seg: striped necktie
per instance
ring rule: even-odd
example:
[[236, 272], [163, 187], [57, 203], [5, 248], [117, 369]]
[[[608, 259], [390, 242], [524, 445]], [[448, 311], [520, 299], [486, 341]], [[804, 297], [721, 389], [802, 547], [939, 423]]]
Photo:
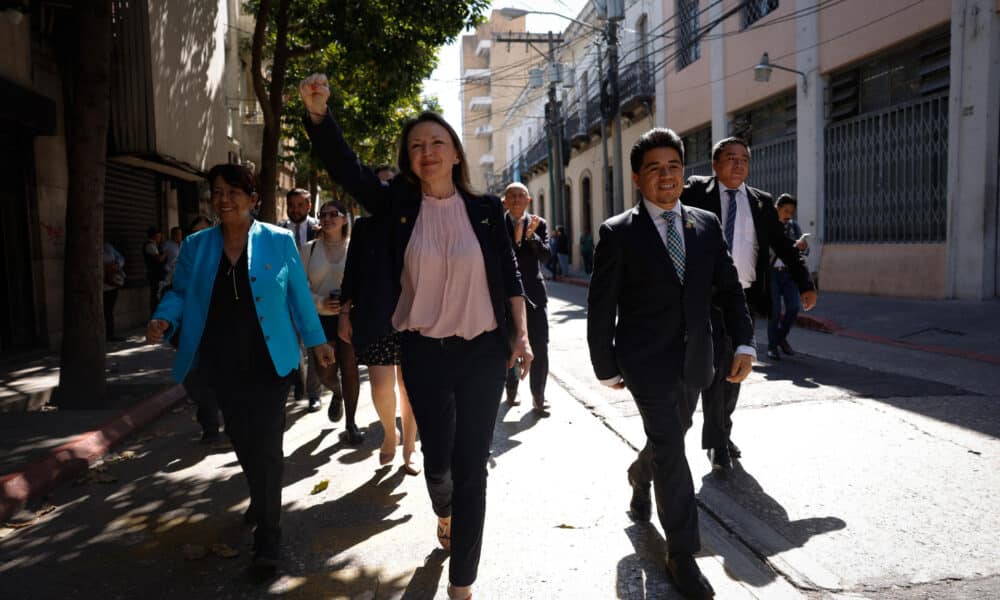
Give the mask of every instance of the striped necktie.
[[735, 223], [737, 210], [737, 205], [736, 200], [737, 190], [725, 190], [729, 197], [728, 211], [726, 216], [725, 229], [724, 234], [731, 253], [733, 252], [733, 247]]
[[680, 282], [684, 284], [685, 266], [685, 262], [684, 247], [680, 235], [675, 226], [675, 222], [676, 214], [672, 211], [664, 211], [661, 216], [667, 223], [667, 249]]

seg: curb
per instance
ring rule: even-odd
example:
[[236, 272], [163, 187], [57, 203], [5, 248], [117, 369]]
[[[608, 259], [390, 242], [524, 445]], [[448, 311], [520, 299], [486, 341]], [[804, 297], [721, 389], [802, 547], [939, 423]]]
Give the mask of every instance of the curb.
[[26, 506], [29, 501], [42, 497], [60, 483], [87, 469], [95, 461], [103, 456], [114, 446], [133, 432], [147, 425], [186, 396], [186, 392], [182, 385], [175, 385], [130, 407], [98, 428], [82, 434], [75, 439], [52, 450], [49, 455], [26, 465], [23, 469], [4, 476], [0, 481], [0, 522], [5, 521]]

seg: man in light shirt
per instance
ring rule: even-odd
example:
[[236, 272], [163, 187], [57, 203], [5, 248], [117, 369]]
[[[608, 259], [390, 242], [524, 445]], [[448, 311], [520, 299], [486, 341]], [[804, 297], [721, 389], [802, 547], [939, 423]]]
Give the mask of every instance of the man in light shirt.
[[[681, 198], [683, 204], [709, 210], [719, 218], [751, 313], [769, 317], [771, 312], [769, 248], [785, 263], [800, 292], [803, 308], [809, 311], [816, 303], [816, 293], [804, 261], [787, 237], [777, 215], [771, 194], [745, 184], [749, 172], [750, 148], [746, 141], [737, 137], [730, 137], [719, 141], [713, 146], [712, 163], [715, 176], [690, 176]], [[741, 386], [718, 375], [726, 372], [737, 344], [726, 329], [718, 311], [713, 311], [717, 374], [716, 380], [702, 394], [704, 421], [701, 446], [707, 450], [713, 469], [727, 475], [733, 468], [732, 459], [740, 456], [740, 450], [731, 440], [732, 418]]]
[[693, 483], [684, 450], [684, 436], [691, 423], [698, 392], [714, 380], [714, 356], [710, 314], [713, 291], [729, 331], [742, 347], [725, 376], [730, 382], [741, 382], [750, 372], [754, 353], [752, 324], [738, 277], [724, 240], [718, 218], [707, 211], [686, 207], [678, 200], [682, 193], [684, 148], [679, 136], [669, 129], [653, 129], [642, 135], [631, 151], [632, 180], [643, 196], [635, 207], [606, 221], [601, 227], [588, 296], [588, 343], [595, 375], [603, 384], [631, 392], [642, 419], [647, 443], [627, 472], [633, 494], [630, 507], [633, 520], [644, 521], [651, 519], [650, 487], [652, 482], [658, 516], [668, 541], [667, 571], [684, 598], [711, 598], [715, 593], [692, 557], [701, 548]]

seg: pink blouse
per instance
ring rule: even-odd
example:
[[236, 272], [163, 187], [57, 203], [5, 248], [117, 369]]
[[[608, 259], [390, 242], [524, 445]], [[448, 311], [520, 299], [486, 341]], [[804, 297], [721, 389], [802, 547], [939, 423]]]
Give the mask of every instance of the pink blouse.
[[465, 339], [472, 339], [482, 333], [496, 328], [497, 324], [490, 297], [482, 249], [473, 230], [462, 196], [457, 192], [450, 197], [441, 200], [424, 194], [418, 217], [405, 252], [401, 281], [402, 291], [392, 318], [392, 326], [399, 331], [414, 330], [427, 337], [436, 338], [459, 336]]

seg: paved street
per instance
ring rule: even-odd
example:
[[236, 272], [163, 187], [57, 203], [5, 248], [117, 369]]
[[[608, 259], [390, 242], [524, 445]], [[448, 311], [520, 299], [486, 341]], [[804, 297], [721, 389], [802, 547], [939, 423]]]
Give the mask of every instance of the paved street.
[[[776, 364], [760, 363], [742, 393], [733, 433], [745, 456], [728, 482], [709, 476], [709, 464], [698, 443], [699, 419], [688, 437], [688, 456], [699, 492], [704, 550], [698, 561], [722, 598], [891, 598], [1000, 598], [1000, 553], [994, 541], [1000, 525], [998, 374], [995, 365], [796, 329], [790, 339], [801, 355]], [[267, 598], [441, 598], [447, 581], [447, 554], [435, 548], [434, 521], [422, 479], [376, 463], [381, 432], [364, 383], [358, 423], [368, 424], [369, 439], [358, 449], [341, 440], [343, 425], [291, 404], [285, 444], [285, 566], [280, 578], [260, 582], [247, 575], [250, 533], [241, 523], [246, 487], [229, 447], [200, 447], [191, 406], [182, 403], [124, 443], [77, 482], [62, 485], [19, 520], [26, 527], [0, 529], [0, 575], [4, 598]], [[501, 405], [491, 460], [486, 538], [475, 598], [677, 598], [663, 571], [664, 542], [658, 526], [631, 523], [626, 514], [629, 492], [623, 473], [644, 438], [629, 394], [604, 388], [593, 379], [585, 342], [585, 289], [556, 283], [549, 288], [553, 378], [549, 385], [550, 416], [538, 417], [525, 406]], [[150, 353], [150, 371], [158, 374], [170, 351], [126, 344], [119, 360]]]

